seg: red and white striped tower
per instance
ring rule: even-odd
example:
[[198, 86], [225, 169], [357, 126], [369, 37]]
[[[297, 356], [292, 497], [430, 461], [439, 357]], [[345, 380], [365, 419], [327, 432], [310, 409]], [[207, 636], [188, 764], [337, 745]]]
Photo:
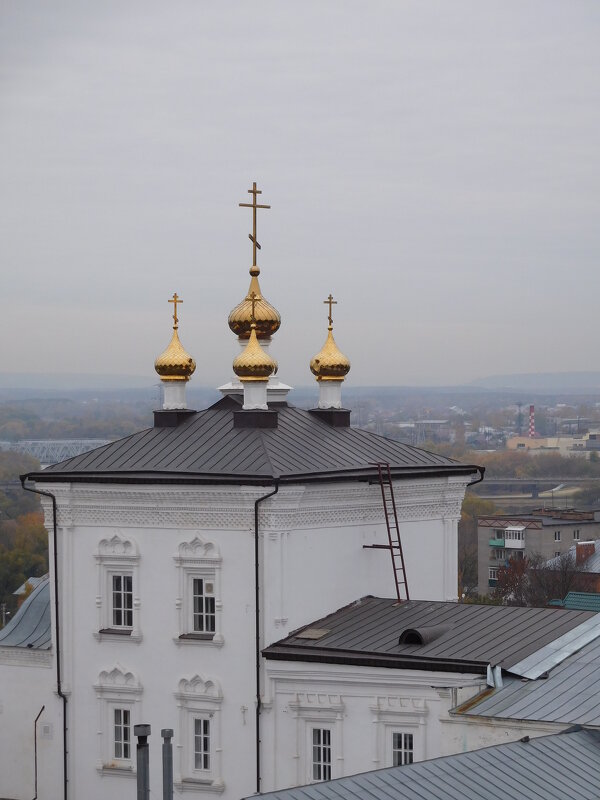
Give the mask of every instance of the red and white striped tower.
[[535, 438], [535, 416], [534, 405], [530, 405], [529, 410], [529, 438]]

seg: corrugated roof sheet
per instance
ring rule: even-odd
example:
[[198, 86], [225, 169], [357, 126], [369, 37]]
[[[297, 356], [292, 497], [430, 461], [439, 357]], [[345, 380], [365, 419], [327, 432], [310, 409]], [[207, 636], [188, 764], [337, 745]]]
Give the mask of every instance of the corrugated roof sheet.
[[533, 739], [527, 742], [519, 741], [409, 765], [373, 771], [326, 782], [266, 793], [260, 796], [268, 800], [564, 800], [596, 800], [600, 795], [600, 732], [579, 730]]
[[[367, 597], [307, 626], [265, 649], [266, 658], [330, 661], [342, 657], [349, 662], [368, 659], [370, 663], [378, 662], [382, 666], [397, 666], [399, 662], [449, 662], [485, 666], [491, 664], [506, 669], [593, 617], [593, 613], [550, 608], [543, 609], [424, 601], [411, 601], [400, 605], [393, 599]], [[421, 645], [399, 645], [400, 634], [406, 629], [424, 629], [435, 635], [431, 642]], [[313, 628], [328, 631], [318, 639], [304, 639], [301, 632]]]
[[276, 477], [284, 481], [348, 477], [374, 474], [373, 461], [388, 461], [397, 475], [420, 473], [473, 474], [477, 468], [359, 429], [330, 426], [313, 414], [286, 404], [272, 406], [278, 410], [278, 428], [234, 428], [234, 411], [240, 411], [240, 401], [232, 397], [225, 397], [206, 410], [190, 415], [189, 419], [174, 428], [160, 427], [151, 428], [49, 467], [34, 476], [36, 481], [74, 480], [120, 480], [171, 480], [175, 477], [199, 480], [237, 480], [270, 482]]
[[562, 605], [566, 608], [573, 610], [588, 610], [596, 612], [600, 612], [600, 594], [594, 593], [576, 592], [572, 591], [567, 594]]
[[596, 639], [552, 669], [546, 678], [527, 680], [506, 677], [502, 688], [486, 694], [480, 702], [467, 708], [464, 712], [456, 711], [469, 716], [480, 716], [524, 720], [593, 725], [600, 725], [600, 673], [598, 669], [600, 662], [600, 640]]
[[31, 593], [23, 603], [13, 618], [0, 632], [0, 647], [15, 647], [31, 649], [51, 649], [50, 593], [49, 582], [47, 576]]

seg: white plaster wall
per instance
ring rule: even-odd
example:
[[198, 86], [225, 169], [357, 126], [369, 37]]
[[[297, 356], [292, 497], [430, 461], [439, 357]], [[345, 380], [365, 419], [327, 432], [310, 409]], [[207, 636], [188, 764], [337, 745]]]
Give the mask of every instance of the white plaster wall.
[[[236, 800], [255, 791], [254, 554], [254, 501], [270, 488], [168, 486], [44, 485], [58, 497], [59, 569], [64, 686], [69, 695], [69, 768], [71, 797], [101, 798], [133, 795], [135, 776], [101, 768], [103, 729], [95, 686], [100, 672], [118, 666], [132, 674], [142, 687], [131, 723], [151, 723], [151, 784], [156, 792], [160, 786], [160, 728], [174, 728], [176, 776], [181, 743], [176, 693], [179, 680], [197, 675], [218, 679], [224, 696], [221, 705], [223, 800]], [[262, 646], [366, 594], [394, 596], [390, 555], [387, 551], [363, 549], [363, 544], [387, 542], [379, 487], [366, 484], [284, 487], [260, 507], [261, 594], [263, 611]], [[412, 597], [444, 600], [456, 597], [456, 524], [467, 479], [436, 479], [401, 481], [395, 489]], [[174, 560], [178, 545], [197, 536], [216, 544], [221, 554], [222, 647], [202, 642], [182, 643], [178, 640], [179, 575]], [[116, 535], [135, 542], [139, 552], [139, 573], [134, 590], [141, 640], [98, 638], [98, 566], [95, 558], [100, 540]], [[262, 719], [266, 750], [288, 759], [288, 742], [271, 733], [268, 711]], [[348, 763], [356, 764], [350, 738]], [[187, 796], [205, 796], [195, 791]]]
[[[54, 665], [52, 656], [50, 652], [25, 651], [12, 647], [0, 648], [0, 797], [15, 800], [31, 800], [35, 793], [34, 722], [43, 706], [46, 706], [38, 721], [38, 800], [57, 800], [62, 790], [62, 718], [61, 707], [55, 692]], [[50, 731], [43, 736], [43, 725], [51, 725]]]
[[268, 661], [266, 667], [267, 685], [263, 748], [265, 759], [263, 792], [310, 782], [310, 752], [307, 732], [311, 725], [331, 727], [333, 731], [332, 776], [336, 777], [391, 766], [391, 734], [393, 730], [413, 733], [415, 746], [414, 759], [418, 761], [443, 755], [446, 751], [444, 722], [460, 691], [461, 697], [471, 697], [478, 693], [485, 682], [484, 676], [426, 671], [359, 667], [347, 665], [313, 664], [298, 662]]
[[525, 736], [532, 738], [558, 733], [569, 728], [570, 724], [535, 722], [512, 720], [493, 719], [481, 717], [463, 718], [451, 715], [448, 719], [444, 720], [442, 728], [442, 750], [441, 755], [448, 755], [475, 750], [495, 745], [516, 741]]

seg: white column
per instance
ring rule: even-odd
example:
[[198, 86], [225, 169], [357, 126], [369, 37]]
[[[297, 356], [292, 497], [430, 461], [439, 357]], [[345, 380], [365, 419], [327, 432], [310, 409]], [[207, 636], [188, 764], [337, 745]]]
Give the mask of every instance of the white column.
[[186, 381], [162, 381], [163, 387], [163, 409], [168, 410], [187, 409], [186, 398]]
[[323, 409], [334, 408], [342, 408], [341, 397], [341, 389], [342, 381], [336, 380], [323, 380], [318, 381], [319, 387], [319, 396], [318, 407]]
[[267, 388], [268, 380], [252, 381], [246, 381], [242, 380], [244, 391], [244, 395], [243, 410], [268, 410], [267, 399]]

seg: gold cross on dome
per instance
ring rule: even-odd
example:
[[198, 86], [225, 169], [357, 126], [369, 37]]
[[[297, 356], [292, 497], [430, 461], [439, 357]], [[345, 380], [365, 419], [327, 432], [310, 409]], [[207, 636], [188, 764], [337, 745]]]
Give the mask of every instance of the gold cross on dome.
[[177, 306], [178, 302], [180, 304], [183, 302], [175, 292], [172, 299], [167, 301], [174, 304], [174, 315], [173, 313], [174, 326], [177, 327], [178, 325]]
[[259, 300], [259, 299], [254, 291], [251, 294], [250, 298], [251, 306], [252, 306], [251, 311], [251, 324], [255, 324], [256, 320], [255, 319], [255, 308], [256, 304]]
[[253, 244], [253, 266], [256, 266], [257, 249], [261, 250], [261, 247], [257, 240], [257, 209], [270, 209], [270, 205], [258, 204], [257, 201], [257, 196], [263, 192], [257, 189], [257, 184], [253, 181], [253, 188], [246, 191], [253, 195], [253, 203], [239, 203], [239, 207], [247, 207], [253, 209], [253, 233], [248, 235]]
[[332, 306], [338, 303], [335, 300], [334, 302], [332, 294], [330, 293], [327, 299], [328, 300], [322, 301], [325, 303], [323, 304], [328, 304], [329, 308], [328, 321], [329, 319], [329, 324], [331, 327], [333, 323], [332, 316]]

